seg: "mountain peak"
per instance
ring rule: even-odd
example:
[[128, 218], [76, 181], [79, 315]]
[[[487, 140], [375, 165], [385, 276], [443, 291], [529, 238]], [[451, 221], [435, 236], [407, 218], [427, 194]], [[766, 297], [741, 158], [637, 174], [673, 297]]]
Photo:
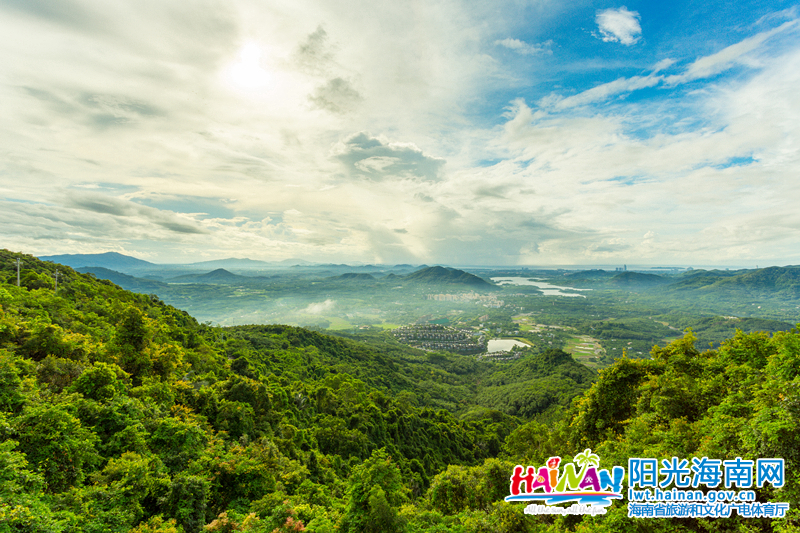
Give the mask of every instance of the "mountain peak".
[[426, 283], [434, 283], [457, 284], [470, 285], [474, 287], [492, 287], [489, 283], [475, 275], [458, 269], [439, 266], [426, 267], [404, 277], [408, 280]]

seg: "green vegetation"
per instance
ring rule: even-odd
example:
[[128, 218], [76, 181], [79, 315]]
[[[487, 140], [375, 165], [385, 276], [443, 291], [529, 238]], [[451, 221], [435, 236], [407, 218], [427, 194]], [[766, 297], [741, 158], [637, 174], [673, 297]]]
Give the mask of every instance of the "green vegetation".
[[[507, 435], [523, 421], [515, 412], [525, 409], [525, 416], [554, 417], [568, 406], [570, 399], [589, 386], [594, 375], [562, 353], [558, 372], [551, 372], [544, 362], [554, 354], [532, 354], [526, 359], [542, 372], [528, 371], [514, 392], [503, 389], [505, 382], [489, 379], [505, 367], [464, 356], [408, 349], [381, 332], [349, 339], [289, 326], [272, 325], [217, 328], [204, 325], [153, 296], [129, 293], [106, 281], [27, 256], [2, 252], [0, 259], [0, 423], [4, 472], [0, 524], [16, 530], [70, 531], [199, 530], [207, 524], [213, 530], [247, 523], [252, 531], [270, 531], [302, 523], [309, 531], [385, 531], [409, 525], [398, 513], [399, 506], [424, 501], [433, 479], [451, 465], [474, 468], [497, 456]], [[534, 385], [556, 391], [546, 398], [525, 399]], [[25, 262], [21, 286], [17, 288], [14, 259]], [[566, 372], [581, 377], [568, 384], [560, 382]], [[382, 485], [386, 472], [393, 472], [392, 481]], [[55, 292], [55, 271], [59, 271], [59, 289]]]
[[[629, 339], [651, 330], [639, 343], [675, 334], [675, 326], [694, 321], [713, 333], [734, 320], [701, 322], [689, 315], [636, 315], [636, 305], [615, 303], [613, 297], [560, 299], [555, 307], [512, 304], [509, 308], [482, 308], [472, 320], [496, 331], [517, 328], [535, 344], [513, 362], [487, 362], [445, 352], [425, 352], [404, 346], [383, 330], [343, 331], [337, 336], [288, 325], [211, 327], [155, 297], [133, 293], [65, 267], [2, 251], [0, 261], [0, 531], [194, 532], [201, 531], [423, 532], [766, 531], [797, 532], [800, 459], [800, 335], [797, 329], [770, 334], [736, 332], [714, 350], [699, 351], [692, 333], [652, 349], [652, 358], [621, 358], [597, 375], [557, 348], [579, 335]], [[523, 515], [524, 504], [504, 502], [514, 465], [541, 465], [552, 455], [570, 461], [588, 447], [601, 456], [602, 466], [626, 465], [629, 457], [785, 458], [787, 481], [783, 489], [756, 488], [759, 501], [788, 501], [793, 508], [787, 519], [629, 519], [624, 501], [615, 503], [605, 517]], [[21, 288], [16, 286], [16, 258], [24, 260]]]

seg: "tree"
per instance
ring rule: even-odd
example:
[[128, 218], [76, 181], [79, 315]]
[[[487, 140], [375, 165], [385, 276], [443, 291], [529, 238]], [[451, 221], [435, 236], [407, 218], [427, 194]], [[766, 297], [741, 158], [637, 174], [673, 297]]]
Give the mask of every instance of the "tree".
[[170, 484], [169, 491], [164, 500], [163, 508], [166, 515], [175, 519], [186, 533], [197, 533], [205, 523], [205, 515], [209, 489], [207, 481], [198, 476], [176, 475]]
[[93, 432], [82, 426], [80, 420], [71, 414], [61, 405], [52, 405], [34, 404], [26, 407], [23, 412], [15, 421], [15, 426], [21, 447], [36, 470], [44, 476], [49, 491], [55, 493], [63, 491], [84, 479], [87, 472], [100, 460], [95, 448], [98, 438]]
[[402, 531], [402, 522], [396, 512], [404, 498], [400, 470], [387, 454], [386, 450], [382, 448], [373, 452], [363, 464], [356, 467], [352, 474], [348, 506], [341, 525], [341, 531], [356, 533], [390, 533]]
[[21, 362], [19, 358], [15, 357], [12, 353], [0, 348], [0, 411], [7, 411], [16, 412], [24, 405], [25, 398], [21, 390], [22, 381], [20, 377], [20, 371], [17, 363]]
[[125, 372], [117, 365], [100, 362], [96, 362], [79, 376], [72, 386], [72, 390], [79, 392], [86, 397], [99, 401], [108, 400], [112, 398], [123, 389], [123, 385], [119, 379], [127, 376]]
[[137, 307], [129, 306], [124, 309], [116, 329], [115, 342], [118, 352], [119, 364], [124, 370], [132, 375], [135, 384], [140, 384], [143, 378], [151, 374], [153, 364], [150, 355], [146, 349], [150, 342], [151, 332], [144, 315]]

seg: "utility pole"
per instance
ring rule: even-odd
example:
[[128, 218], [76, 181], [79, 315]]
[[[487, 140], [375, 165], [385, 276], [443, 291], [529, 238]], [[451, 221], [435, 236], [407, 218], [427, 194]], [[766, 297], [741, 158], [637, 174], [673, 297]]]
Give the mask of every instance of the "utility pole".
[[54, 293], [58, 294], [57, 293], [58, 285], [58, 280], [59, 272], [57, 269], [55, 272], [55, 289]]
[[17, 272], [17, 286], [20, 287], [20, 269], [21, 261], [18, 257], [16, 260]]

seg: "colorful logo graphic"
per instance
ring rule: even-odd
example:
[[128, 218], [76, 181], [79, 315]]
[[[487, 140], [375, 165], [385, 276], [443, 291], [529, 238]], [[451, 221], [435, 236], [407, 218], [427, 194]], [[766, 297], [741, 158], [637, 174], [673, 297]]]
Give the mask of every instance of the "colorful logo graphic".
[[[789, 510], [788, 502], [757, 502], [757, 492], [751, 489], [771, 485], [776, 489], [783, 488], [785, 481], [785, 461], [780, 458], [769, 458], [724, 460], [694, 457], [689, 460], [672, 457], [660, 461], [654, 458], [629, 458], [628, 463], [629, 485], [626, 493], [628, 516], [638, 518], [661, 518], [680, 517], [703, 518], [727, 518], [734, 514], [747, 518], [783, 518]], [[524, 509], [525, 514], [590, 515], [604, 514], [614, 499], [623, 499], [624, 467], [614, 466], [611, 470], [599, 469], [600, 458], [588, 448], [562, 467], [562, 458], [557, 456], [549, 458], [545, 465], [538, 467], [517, 465], [510, 479], [510, 495], [504, 499], [510, 502], [533, 502]], [[569, 507], [561, 507], [557, 504], [575, 502]]]
[[[623, 467], [615, 466], [610, 472], [606, 469], [599, 469], [600, 457], [587, 448], [584, 452], [577, 454], [571, 463], [564, 464], [563, 471], [559, 469], [562, 459], [558, 456], [549, 458], [545, 465], [537, 468], [532, 466], [525, 467], [517, 465], [510, 479], [510, 496], [505, 497], [505, 501], [532, 501], [545, 504], [528, 506], [526, 514], [605, 514], [605, 508], [611, 505], [613, 499], [622, 499], [622, 483], [625, 473]], [[549, 506], [567, 502], [577, 502], [570, 508], [546, 508]]]

